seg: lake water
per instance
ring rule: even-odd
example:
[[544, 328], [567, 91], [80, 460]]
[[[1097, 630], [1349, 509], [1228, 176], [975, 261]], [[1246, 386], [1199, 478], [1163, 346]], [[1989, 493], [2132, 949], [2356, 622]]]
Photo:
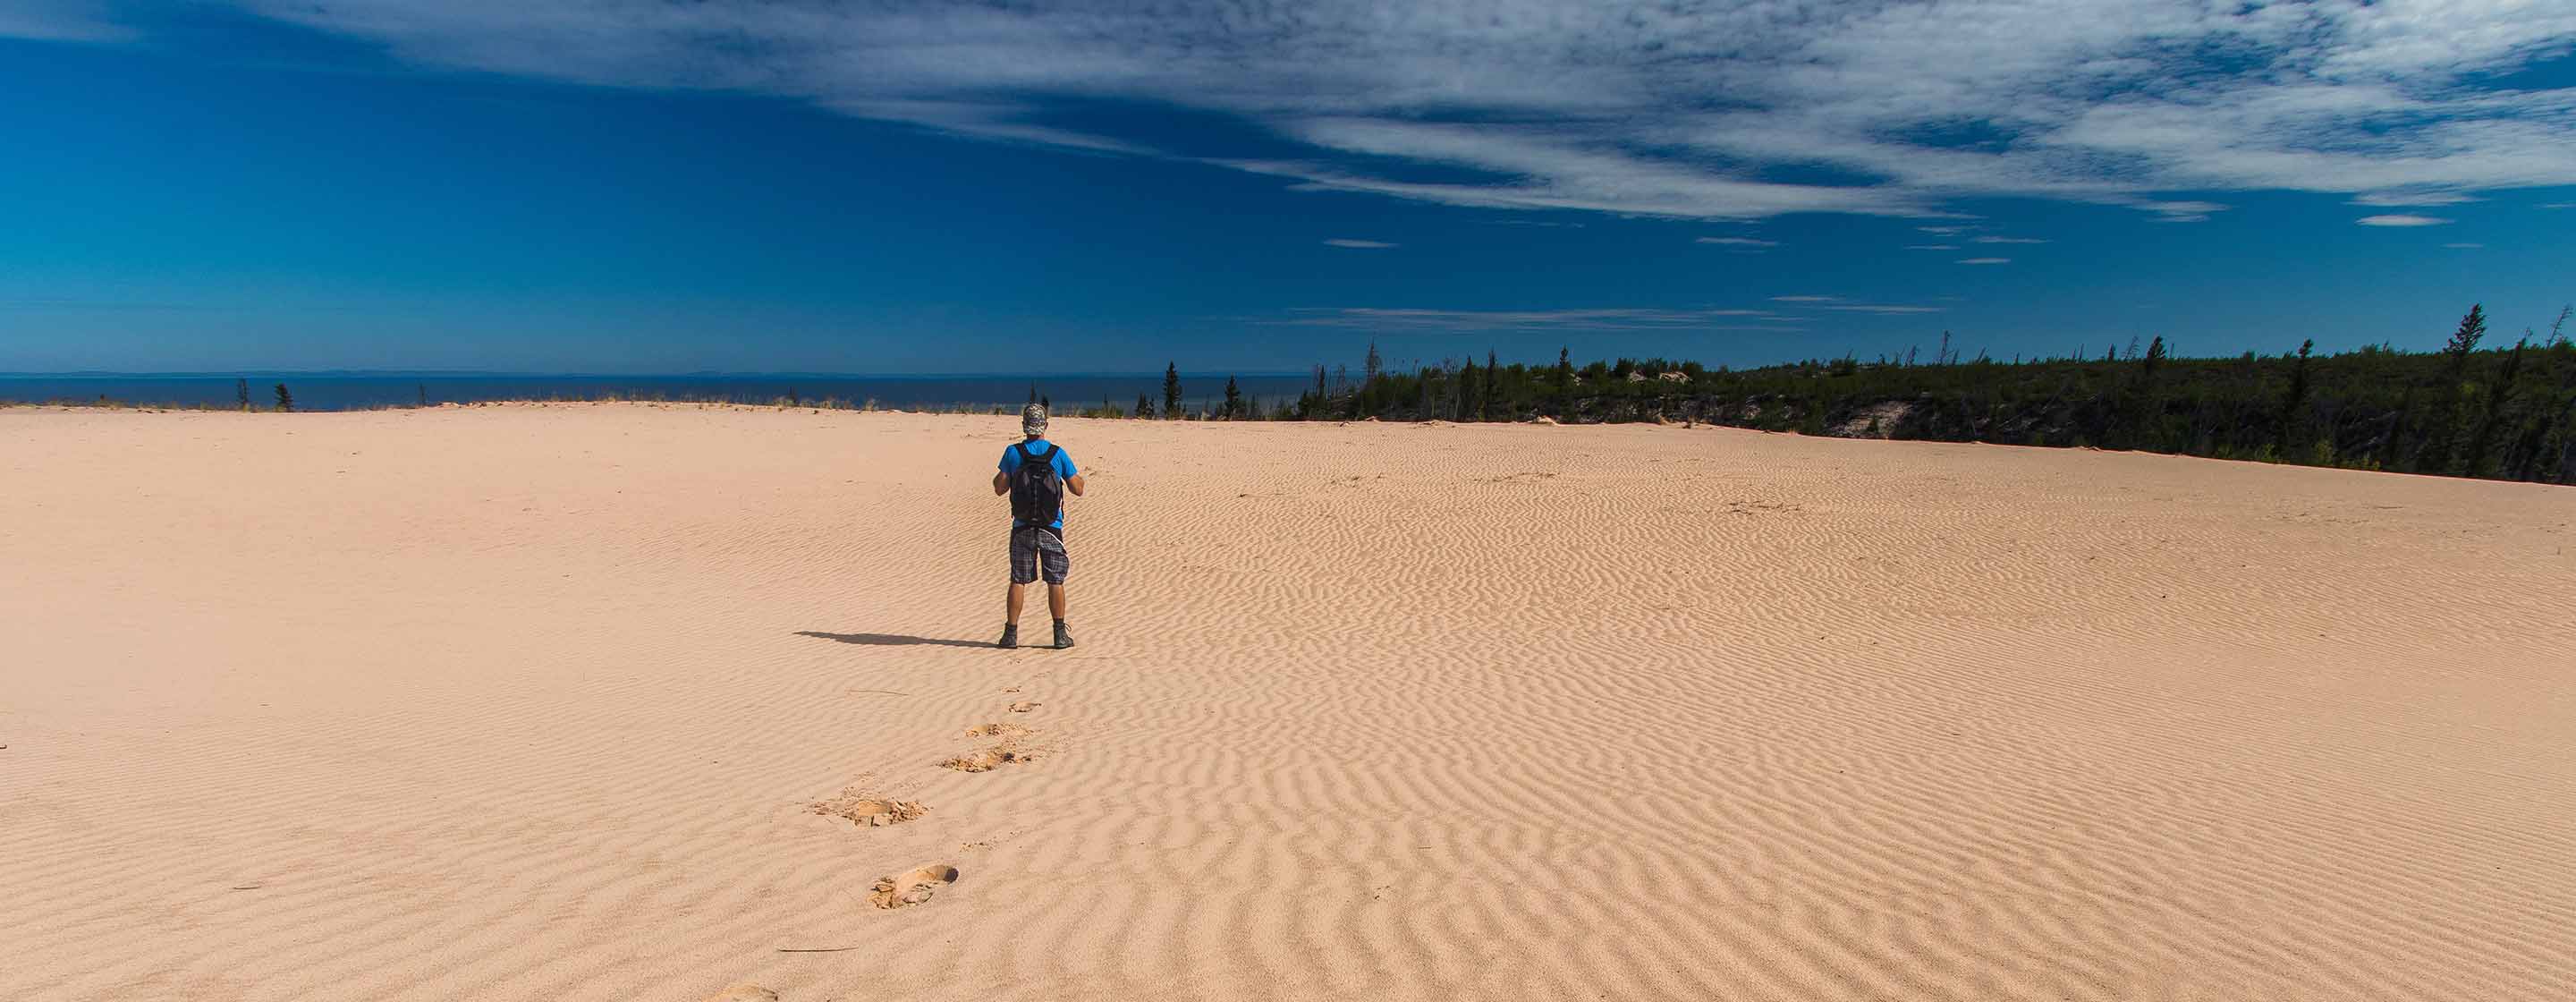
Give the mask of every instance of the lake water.
[[[927, 409], [1018, 407], [1026, 401], [1032, 384], [1062, 412], [1098, 406], [1104, 401], [1130, 410], [1141, 393], [1161, 407], [1163, 374], [1054, 376], [986, 376], [922, 377], [718, 375], [649, 376], [315, 375], [246, 373], [235, 375], [0, 375], [0, 403], [94, 402], [102, 398], [132, 404], [233, 406], [236, 401], [236, 377], [249, 381], [253, 404], [265, 408], [274, 403], [273, 385], [286, 384], [300, 410], [335, 410], [477, 401], [641, 399], [767, 403], [792, 394], [807, 403], [836, 399], [854, 406], [873, 400], [880, 408]], [[1309, 375], [1238, 376], [1240, 391], [1266, 409], [1276, 401], [1293, 399], [1313, 385]], [[1225, 376], [1183, 376], [1185, 406], [1200, 410], [1222, 400]]]

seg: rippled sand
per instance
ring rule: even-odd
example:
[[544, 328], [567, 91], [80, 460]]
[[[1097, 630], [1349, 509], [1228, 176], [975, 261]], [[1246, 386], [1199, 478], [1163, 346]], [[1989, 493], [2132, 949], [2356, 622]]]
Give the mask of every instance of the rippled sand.
[[1810, 439], [1711, 428], [1058, 423], [1094, 490], [1072, 508], [1076, 649], [998, 651], [1004, 508], [986, 486], [1011, 420], [602, 404], [280, 416], [0, 409], [0, 999], [699, 999], [744, 984], [790, 999], [2565, 999], [2576, 984], [2576, 491], [2086, 451]]

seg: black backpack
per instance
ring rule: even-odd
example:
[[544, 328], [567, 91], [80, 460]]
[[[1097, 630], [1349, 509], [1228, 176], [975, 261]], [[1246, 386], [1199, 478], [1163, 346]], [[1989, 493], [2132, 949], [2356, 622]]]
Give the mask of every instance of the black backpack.
[[1021, 525], [1048, 528], [1060, 518], [1064, 487], [1052, 461], [1058, 447], [1052, 444], [1045, 454], [1033, 453], [1026, 442], [1016, 445], [1022, 461], [1013, 471], [1010, 478], [1010, 493], [1013, 516]]

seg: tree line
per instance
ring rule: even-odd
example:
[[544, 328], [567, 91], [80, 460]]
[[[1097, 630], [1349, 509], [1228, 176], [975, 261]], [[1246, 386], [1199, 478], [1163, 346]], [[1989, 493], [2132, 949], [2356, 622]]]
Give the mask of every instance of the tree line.
[[2336, 354], [2317, 354], [2312, 339], [2283, 354], [2206, 358], [2180, 357], [2163, 338], [2048, 358], [1962, 359], [1947, 335], [1928, 361], [1912, 350], [1900, 357], [1818, 359], [1739, 370], [1657, 358], [1574, 363], [1563, 349], [1553, 365], [1501, 364], [1494, 355], [1391, 369], [1371, 344], [1359, 373], [1315, 366], [1313, 384], [1297, 398], [1264, 409], [1243, 400], [1230, 379], [1223, 404], [1185, 412], [1177, 367], [1167, 368], [1161, 409], [1141, 395], [1132, 412], [1104, 404], [1098, 416], [1297, 420], [1689, 422], [1820, 435], [2118, 449], [2374, 470], [2565, 484], [2576, 481], [2576, 350], [2566, 328], [2576, 308], [2562, 310], [2546, 336], [2527, 330], [2508, 346], [2489, 338], [2483, 306], [2472, 306], [2440, 351], [2411, 353], [2382, 344]]

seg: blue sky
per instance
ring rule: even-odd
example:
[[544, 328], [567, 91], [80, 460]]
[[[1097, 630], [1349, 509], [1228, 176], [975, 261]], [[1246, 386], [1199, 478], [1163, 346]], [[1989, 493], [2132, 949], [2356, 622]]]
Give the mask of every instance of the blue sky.
[[1902, 351], [1951, 331], [1971, 355], [2059, 354], [2162, 334], [2189, 354], [2439, 343], [2470, 302], [2484, 302], [2501, 333], [2547, 324], [2576, 284], [2576, 7], [2495, 1], [2239, 4], [2091, 0], [1772, 4], [1446, 3], [970, 4], [508, 0], [139, 3], [0, 0], [0, 371], [417, 368], [603, 372], [750, 371], [942, 372], [1286, 370], [1356, 359], [1373, 337], [1391, 359], [1663, 356], [1732, 364]]

